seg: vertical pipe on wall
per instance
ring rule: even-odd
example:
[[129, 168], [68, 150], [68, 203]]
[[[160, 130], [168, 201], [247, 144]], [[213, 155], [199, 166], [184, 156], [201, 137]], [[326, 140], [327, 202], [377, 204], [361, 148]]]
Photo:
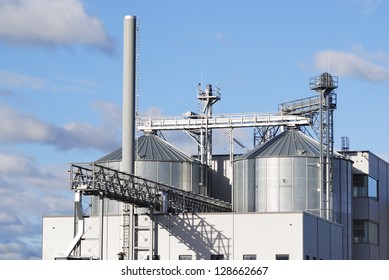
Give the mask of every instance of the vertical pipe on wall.
[[102, 197], [99, 197], [100, 203], [100, 224], [99, 231], [100, 247], [100, 251], [99, 256], [100, 254], [100, 260], [103, 260], [104, 258], [104, 220], [104, 214], [105, 208], [104, 210], [105, 202], [104, 197], [100, 196]]

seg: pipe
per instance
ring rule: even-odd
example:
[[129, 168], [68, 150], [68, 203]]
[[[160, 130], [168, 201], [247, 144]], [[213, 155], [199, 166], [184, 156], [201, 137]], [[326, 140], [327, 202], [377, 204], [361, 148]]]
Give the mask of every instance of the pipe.
[[77, 221], [77, 231], [71, 243], [67, 249], [65, 253], [66, 258], [67, 256], [68, 258], [76, 247], [78, 243], [81, 239], [84, 233], [84, 219], [83, 214], [82, 199], [82, 195], [81, 191], [76, 191], [75, 194], [75, 218]]
[[[121, 171], [131, 174], [134, 174], [135, 159], [134, 155], [135, 147], [135, 108], [136, 74], [136, 16], [125, 15], [124, 19], [123, 54], [123, 91], [122, 140], [122, 156]], [[125, 228], [132, 229], [132, 222], [134, 210], [134, 206], [126, 204], [123, 207], [123, 211], [124, 215], [129, 214], [129, 224], [123, 215], [123, 234], [127, 234]], [[130, 233], [125, 239], [123, 236], [123, 248], [128, 259], [133, 260], [133, 248], [132, 233]], [[127, 240], [127, 244], [124, 240]]]
[[98, 199], [100, 199], [100, 207], [101, 211], [100, 212], [100, 226], [99, 230], [100, 248], [100, 260], [103, 260], [104, 258], [104, 222], [105, 200], [103, 196], [102, 196]]
[[135, 93], [136, 85], [135, 87], [136, 65], [136, 17], [128, 15], [124, 17], [124, 31], [123, 54], [123, 105], [122, 128], [122, 163], [121, 170], [127, 173], [134, 174], [134, 158], [135, 126]]

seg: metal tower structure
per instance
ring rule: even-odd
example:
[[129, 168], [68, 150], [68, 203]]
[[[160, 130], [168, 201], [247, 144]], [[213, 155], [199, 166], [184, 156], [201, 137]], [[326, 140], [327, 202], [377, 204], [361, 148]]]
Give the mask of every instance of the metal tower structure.
[[[318, 95], [306, 98], [283, 103], [279, 105], [279, 112], [286, 115], [304, 116], [310, 119], [310, 126], [319, 140], [320, 144], [319, 170], [320, 208], [320, 216], [328, 219], [332, 219], [331, 204], [331, 196], [333, 181], [333, 158], [334, 148], [333, 125], [333, 113], [337, 106], [337, 97], [334, 90], [338, 87], [338, 78], [327, 73], [324, 73], [319, 76], [311, 78], [309, 82], [310, 89], [316, 91]], [[303, 127], [300, 128], [307, 134], [311, 133]]]
[[333, 182], [333, 154], [334, 150], [333, 123], [333, 113], [336, 108], [336, 95], [334, 91], [338, 86], [338, 78], [332, 76], [328, 73], [324, 73], [319, 76], [310, 79], [310, 89], [314, 90], [318, 93], [321, 106], [319, 112], [319, 121], [320, 157], [320, 176], [321, 174], [320, 187], [321, 193], [325, 193], [325, 199], [323, 196], [321, 200], [325, 202], [325, 213], [320, 214], [328, 219], [332, 219], [331, 204], [331, 197]]
[[[185, 117], [144, 118], [139, 121], [138, 129], [144, 131], [177, 130], [182, 130], [188, 133], [197, 143], [199, 147], [199, 157], [204, 166], [209, 166], [212, 158], [212, 129], [217, 129], [254, 127], [254, 146], [264, 143], [274, 137], [286, 126], [295, 126], [300, 128], [303, 132], [312, 136], [310, 131], [305, 128], [310, 126], [320, 143], [320, 157], [319, 161], [320, 177], [320, 216], [332, 219], [331, 206], [331, 199], [332, 185], [334, 141], [333, 132], [333, 113], [337, 105], [337, 99], [334, 91], [337, 87], [338, 78], [327, 73], [310, 79], [310, 89], [317, 91], [318, 95], [279, 104], [279, 109], [277, 113], [232, 114], [212, 115], [212, 105], [221, 98], [218, 95], [214, 96], [210, 90], [202, 91], [199, 85], [199, 98], [203, 103], [202, 114], [198, 115], [190, 112], [185, 114]], [[209, 84], [208, 89], [212, 89]]]
[[[197, 99], [199, 100], [201, 107], [201, 112], [200, 117], [209, 119], [212, 118], [212, 107], [215, 103], [221, 99], [221, 93], [220, 88], [216, 87], [215, 93], [213, 90], [211, 84], [207, 84], [205, 90], [202, 90], [200, 82], [198, 88], [198, 92]], [[200, 159], [203, 164], [210, 166], [212, 158], [212, 129], [208, 128], [207, 123], [204, 127], [200, 128], [202, 136], [200, 139], [201, 146], [205, 146], [202, 150], [200, 147]]]
[[277, 135], [281, 129], [281, 127], [279, 126], [265, 126], [261, 127], [255, 127], [254, 130], [254, 147], [256, 147], [268, 141]]
[[[199, 84], [198, 98], [202, 104], [202, 114], [196, 114], [192, 112], [188, 112], [180, 117], [164, 117], [140, 118], [137, 129], [146, 132], [154, 131], [153, 132], [169, 130], [181, 130], [187, 133], [197, 143], [199, 158], [202, 164], [201, 177], [202, 187], [202, 193], [208, 196], [211, 192], [211, 184], [210, 169], [212, 157], [212, 130], [219, 129], [224, 133], [230, 137], [230, 157], [232, 163], [233, 157], [233, 142], [244, 148], [242, 144], [233, 137], [233, 129], [238, 128], [261, 128], [265, 131], [271, 131], [272, 135], [278, 132], [280, 127], [289, 126], [309, 126], [311, 122], [309, 116], [299, 115], [289, 115], [278, 112], [274, 113], [254, 113], [232, 114], [226, 114], [220, 115], [212, 114], [212, 106], [216, 101], [220, 100], [220, 90], [217, 88], [216, 95], [212, 94], [211, 85], [208, 85], [206, 91], [202, 91]], [[269, 132], [263, 135], [270, 137]], [[231, 130], [228, 133], [227, 129]]]
[[[198, 148], [198, 156], [201, 163], [200, 178], [200, 193], [204, 195], [209, 195], [211, 191], [210, 188], [211, 174], [210, 169], [212, 157], [212, 129], [208, 127], [208, 122], [205, 122], [205, 125], [203, 126], [185, 130], [192, 139], [194, 139], [197, 144]], [[207, 85], [204, 91], [200, 82], [197, 89], [197, 98], [200, 103], [200, 115], [189, 111], [185, 116], [188, 118], [208, 119], [212, 118], [212, 107], [215, 103], [221, 99], [221, 91], [217, 86], [214, 92], [211, 84], [207, 84]]]
[[[209, 182], [208, 174], [212, 158], [212, 129], [231, 129], [231, 147], [232, 145], [232, 130], [236, 128], [252, 127], [262, 129], [261, 141], [274, 137], [282, 127], [289, 126], [302, 128], [310, 126], [320, 139], [319, 179], [320, 189], [320, 216], [331, 219], [331, 201], [333, 161], [333, 112], [336, 107], [336, 95], [333, 90], [337, 87], [337, 77], [332, 77], [329, 73], [325, 73], [310, 80], [310, 88], [318, 92], [318, 96], [301, 99], [280, 104], [278, 113], [227, 114], [221, 115], [212, 114], [212, 105], [220, 99], [220, 90], [214, 95], [210, 84], [204, 92], [199, 84], [198, 98], [202, 106], [201, 114], [188, 113], [181, 117], [172, 117], [145, 118], [139, 120], [138, 130], [145, 131], [182, 130], [188, 133], [197, 143], [199, 147], [199, 158], [204, 167], [202, 178], [204, 184]], [[137, 226], [133, 206], [149, 209], [150, 220], [155, 211], [164, 213], [188, 211], [199, 212], [231, 211], [231, 204], [203, 195], [198, 195], [136, 176], [132, 173], [124, 170], [116, 170], [96, 164], [89, 164], [88, 166], [72, 165], [70, 170], [71, 178], [71, 189], [76, 192], [75, 205], [75, 236], [66, 253], [74, 255], [80, 254], [80, 245], [84, 228], [81, 199], [83, 195], [92, 195], [112, 199], [122, 202], [133, 207], [125, 207], [123, 214], [123, 250], [128, 249], [122, 253], [132, 260], [137, 249], [133, 239]], [[153, 235], [153, 225], [152, 220], [148, 233], [151, 241], [149, 247], [145, 249], [151, 257], [154, 256]], [[202, 192], [208, 193], [205, 187]]]
[[[122, 252], [126, 259], [134, 259], [134, 253], [136, 233], [134, 232], [135, 224], [134, 207], [142, 207], [150, 210], [150, 217], [152, 221], [154, 211], [158, 211], [162, 207], [174, 212], [187, 211], [202, 212], [231, 211], [231, 205], [212, 199], [207, 196], [211, 191], [211, 174], [210, 169], [212, 158], [212, 129], [231, 129], [230, 138], [231, 152], [233, 139], [232, 132], [234, 128], [253, 127], [262, 129], [259, 135], [263, 142], [278, 133], [279, 128], [285, 126], [307, 126], [312, 124], [312, 117], [316, 117], [315, 110], [319, 102], [319, 118], [322, 123], [319, 129], [320, 133], [321, 145], [328, 155], [332, 154], [333, 149], [332, 124], [332, 91], [334, 87], [334, 80], [329, 74], [313, 80], [313, 89], [321, 93], [319, 100], [305, 107], [300, 104], [287, 104], [287, 111], [282, 110], [276, 113], [264, 113], [224, 115], [213, 115], [212, 106], [221, 99], [220, 88], [213, 89], [209, 83], [203, 91], [199, 83], [197, 90], [197, 97], [201, 106], [200, 114], [191, 113], [179, 118], [140, 119], [138, 125], [139, 131], [183, 130], [195, 140], [198, 146], [198, 154], [201, 165], [201, 178], [200, 195], [196, 195], [182, 191], [176, 188], [134, 176], [135, 164], [134, 154], [136, 105], [136, 63], [137, 59], [136, 48], [137, 21], [135, 16], [124, 16], [123, 70], [123, 98], [122, 161], [120, 171], [90, 163], [91, 167], [71, 166], [71, 173], [72, 190], [76, 192], [75, 201], [75, 237], [66, 254], [79, 254], [79, 246], [84, 231], [82, 204], [82, 195], [92, 195], [100, 197], [101, 207], [101, 229], [103, 224], [104, 206], [104, 198], [112, 199], [123, 202], [122, 217], [123, 237]], [[321, 157], [323, 171], [326, 167], [327, 175], [323, 176], [330, 186], [332, 178], [332, 165], [330, 161], [333, 156], [327, 156], [327, 163], [324, 167], [324, 151]], [[151, 241], [149, 249], [150, 256], [153, 256], [153, 245]], [[150, 236], [152, 241], [153, 224], [150, 228]], [[101, 258], [103, 248], [101, 243]]]
[[[203, 194], [210, 194], [209, 189], [205, 188], [210, 186], [209, 172], [205, 170], [210, 168], [212, 157], [212, 130], [219, 129], [224, 133], [230, 137], [230, 151], [232, 151], [232, 144], [235, 142], [242, 147], [245, 148], [242, 144], [233, 137], [233, 129], [238, 128], [247, 128], [251, 127], [255, 128], [254, 135], [254, 142], [258, 141], [259, 145], [269, 140], [279, 132], [281, 127], [296, 126], [309, 126], [311, 123], [311, 115], [297, 114], [286, 114], [282, 111], [271, 113], [252, 113], [216, 115], [212, 113], [212, 107], [221, 97], [219, 87], [213, 94], [212, 85], [208, 84], [204, 92], [201, 88], [201, 83], [198, 86], [198, 99], [201, 104], [201, 113], [197, 114], [189, 111], [180, 117], [150, 117], [140, 118], [138, 124], [138, 130], [146, 132], [158, 132], [166, 130], [181, 130], [187, 133], [198, 144], [198, 153], [199, 159], [203, 166], [202, 174]], [[230, 129], [230, 133], [225, 129]]]

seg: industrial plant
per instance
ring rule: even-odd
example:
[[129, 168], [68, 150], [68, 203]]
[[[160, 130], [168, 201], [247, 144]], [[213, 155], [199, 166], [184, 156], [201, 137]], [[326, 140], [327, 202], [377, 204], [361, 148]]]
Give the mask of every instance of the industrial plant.
[[[342, 137], [342, 147], [338, 152], [334, 148], [334, 112], [337, 108], [338, 77], [326, 72], [310, 79], [308, 84], [313, 96], [281, 103], [276, 113], [239, 113], [218, 115], [213, 113], [213, 108], [221, 98], [221, 89], [212, 85], [197, 84], [197, 100], [201, 107], [198, 112], [186, 112], [180, 117], [139, 117], [136, 111], [136, 59], [137, 17], [127, 15], [124, 20], [123, 89], [123, 112], [122, 147], [103, 157], [87, 163], [74, 163], [70, 165], [70, 188], [74, 193], [74, 216], [48, 216], [43, 218], [42, 258], [62, 260], [78, 259], [106, 260], [326, 260], [389, 259], [389, 164], [369, 151], [350, 151], [348, 137]], [[182, 131], [199, 151], [191, 156], [162, 138], [165, 131]], [[234, 145], [244, 146], [234, 135], [234, 130], [249, 127], [253, 132], [253, 147], [242, 154], [234, 153]], [[213, 133], [220, 129], [229, 139], [228, 155], [213, 153]], [[142, 136], [136, 137], [138, 130]]]

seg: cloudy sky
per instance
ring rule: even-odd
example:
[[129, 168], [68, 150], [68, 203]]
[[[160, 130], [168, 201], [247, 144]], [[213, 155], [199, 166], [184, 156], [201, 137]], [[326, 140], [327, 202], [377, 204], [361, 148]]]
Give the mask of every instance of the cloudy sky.
[[[140, 24], [138, 110], [142, 115], [155, 114], [171, 116], [197, 110], [196, 90], [198, 82], [216, 84], [222, 89], [222, 99], [214, 106], [214, 113], [277, 112], [279, 103], [316, 95], [309, 88], [309, 79], [327, 71], [339, 77], [338, 108], [335, 113], [335, 146], [339, 148], [341, 136], [349, 136], [351, 149], [369, 150], [389, 161], [389, 141], [385, 115], [389, 102], [389, 38], [387, 34], [389, 2], [377, 0], [323, 0], [271, 1], [245, 0], [241, 1], [217, 0], [181, 1], [177, 0], [143, 1], [138, 0], [116, 1], [90, 0], [0, 0], [0, 259], [39, 259], [41, 255], [42, 216], [55, 215], [72, 215], [73, 196], [69, 188], [68, 166], [70, 162], [87, 162], [95, 160], [119, 147], [121, 136], [122, 49], [123, 17], [128, 14], [138, 16]], [[191, 149], [184, 134], [176, 134], [165, 137], [185, 149]], [[252, 134], [246, 132], [237, 134], [242, 142], [252, 146]], [[222, 139], [215, 142], [221, 152], [226, 152]]]

